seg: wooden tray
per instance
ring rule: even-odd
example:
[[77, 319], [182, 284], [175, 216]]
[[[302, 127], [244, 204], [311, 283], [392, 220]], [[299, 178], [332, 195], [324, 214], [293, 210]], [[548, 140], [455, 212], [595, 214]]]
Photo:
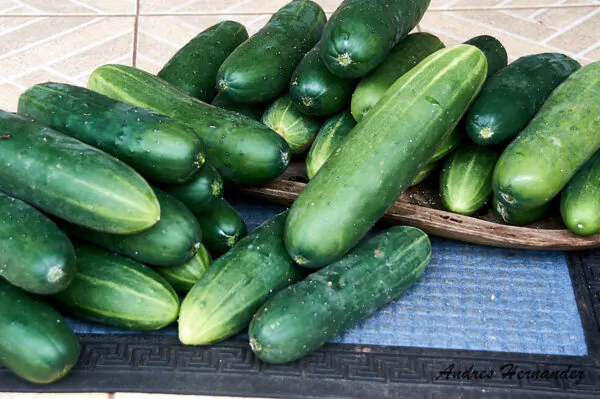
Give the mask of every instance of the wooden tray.
[[[565, 250], [570, 251], [596, 248], [600, 248], [600, 233], [589, 237], [583, 237], [572, 233], [566, 229], [559, 216], [554, 216], [527, 227], [518, 227], [502, 224], [488, 207], [474, 216], [468, 217], [445, 211], [441, 206], [437, 184], [430, 182], [425, 182], [406, 191], [392, 206], [380, 222], [387, 225], [398, 224], [415, 226], [432, 235], [478, 244], [508, 248], [551, 250]], [[303, 163], [293, 163], [279, 180], [257, 187], [236, 187], [235, 191], [244, 195], [290, 206], [308, 181]]]

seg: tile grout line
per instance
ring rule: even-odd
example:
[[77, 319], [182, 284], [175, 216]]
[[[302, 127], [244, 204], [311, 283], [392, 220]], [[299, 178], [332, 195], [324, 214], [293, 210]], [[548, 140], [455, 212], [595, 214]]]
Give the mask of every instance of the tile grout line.
[[132, 66], [136, 68], [137, 62], [137, 55], [139, 39], [139, 26], [140, 10], [141, 0], [136, 0], [136, 4], [134, 20], [132, 46], [133, 44], [132, 55]]

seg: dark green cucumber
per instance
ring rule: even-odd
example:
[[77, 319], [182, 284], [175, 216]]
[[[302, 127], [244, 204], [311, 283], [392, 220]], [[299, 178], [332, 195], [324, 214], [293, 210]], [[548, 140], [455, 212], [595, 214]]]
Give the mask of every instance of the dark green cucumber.
[[212, 206], [217, 201], [222, 198], [224, 193], [223, 182], [218, 172], [210, 164], [206, 164], [191, 180], [183, 184], [177, 185], [168, 185], [161, 188], [185, 204], [193, 213], [198, 213]]
[[492, 193], [492, 177], [495, 165], [500, 155], [500, 149], [493, 147], [484, 147], [471, 143], [466, 143], [454, 152], [445, 163], [440, 176], [440, 192], [443, 205], [452, 212], [464, 215], [471, 215], [483, 207], [490, 200]]
[[158, 330], [174, 322], [179, 312], [179, 298], [171, 286], [158, 274], [153, 270], [135, 261], [86, 244], [76, 243], [75, 245], [78, 262], [78, 273], [71, 285], [65, 290], [54, 296], [66, 313], [97, 322], [122, 328], [141, 330]]
[[340, 146], [345, 138], [352, 129], [356, 126], [356, 122], [349, 111], [345, 111], [332, 117], [325, 122], [316, 137], [306, 158], [306, 163], [308, 178], [312, 179], [327, 160]]
[[492, 145], [502, 143], [515, 137], [535, 115], [555, 88], [570, 75], [580, 68], [580, 64], [566, 55], [554, 53], [545, 53], [526, 56], [520, 58], [499, 71], [488, 79], [477, 98], [469, 110], [465, 118], [466, 133], [476, 143], [482, 145]]
[[293, 154], [297, 154], [305, 152], [310, 146], [321, 125], [320, 121], [304, 114], [296, 108], [289, 94], [285, 94], [268, 107], [262, 117], [262, 122], [283, 137], [290, 147]]
[[441, 141], [452, 131], [480, 89], [486, 74], [486, 59], [482, 52], [473, 46], [459, 45], [435, 52], [395, 82], [368, 115], [348, 134], [339, 152], [335, 152], [299, 195], [290, 211], [286, 227], [286, 245], [292, 259], [305, 267], [316, 268], [324, 266], [340, 258], [360, 240], [398, 197], [412, 182], [423, 166], [429, 163]]
[[211, 101], [215, 94], [215, 85], [217, 72], [220, 66], [233, 51], [248, 38], [247, 30], [242, 24], [232, 21], [223, 21], [207, 29], [196, 36], [175, 54], [159, 72], [157, 76], [178, 87], [191, 96], [205, 102]]
[[421, 168], [419, 172], [412, 181], [410, 185], [411, 187], [419, 184], [423, 182], [428, 179], [439, 166], [440, 166], [441, 162], [437, 161], [433, 162], [431, 162], [427, 164], [422, 168]]
[[456, 127], [450, 134], [445, 137], [437, 148], [435, 153], [430, 162], [435, 162], [443, 159], [458, 147], [459, 143], [463, 140], [464, 134], [460, 127]]
[[220, 199], [214, 203], [211, 207], [201, 210], [195, 213], [200, 224], [203, 234], [203, 243], [212, 255], [217, 256], [226, 252], [230, 249], [241, 239], [247, 234], [247, 229], [244, 221], [240, 214], [224, 199]]
[[105, 153], [81, 142], [39, 124], [0, 110], [0, 190], [55, 216], [91, 229], [118, 234], [132, 234], [149, 228], [159, 221], [160, 209], [156, 197], [147, 182], [130, 167]]
[[242, 103], [236, 102], [230, 99], [224, 93], [218, 93], [214, 98], [211, 103], [211, 105], [227, 110], [236, 112], [258, 121], [260, 120], [265, 108], [264, 104], [254, 104]]
[[30, 296], [23, 291], [0, 278], [0, 345], [0, 363], [22, 378], [34, 383], [45, 384], [54, 382], [64, 377], [77, 362], [79, 355], [79, 346], [76, 337], [66, 324], [61, 315], [41, 300]]
[[471, 38], [464, 43], [478, 47], [486, 56], [488, 63], [488, 70], [487, 77], [489, 77], [501, 69], [507, 66], [508, 58], [506, 50], [499, 40], [489, 35], [482, 35]]
[[190, 179], [205, 162], [204, 146], [200, 138], [188, 127], [171, 119], [148, 110], [120, 102], [85, 88], [59, 83], [46, 83], [33, 86], [21, 95], [19, 102], [18, 113], [23, 116], [32, 118], [42, 124], [106, 152], [127, 163], [150, 180], [167, 183], [179, 183]]
[[596, 62], [584, 67], [567, 78], [551, 95], [531, 122], [507, 148], [500, 157], [494, 173], [494, 193], [505, 205], [525, 210], [539, 207], [548, 202], [559, 193], [573, 176], [600, 148], [600, 63]]
[[181, 264], [191, 259], [198, 250], [201, 244], [202, 236], [200, 225], [192, 213], [188, 210], [184, 204], [172, 196], [157, 189], [154, 189], [161, 208], [161, 218], [159, 222], [148, 230], [132, 235], [114, 235], [94, 231], [75, 226], [69, 226], [67, 229], [72, 237], [84, 239], [108, 250], [129, 257], [145, 264], [156, 266], [172, 266]]
[[217, 169], [226, 180], [244, 184], [259, 184], [275, 179], [283, 173], [289, 164], [289, 147], [284, 139], [259, 122], [246, 117], [238, 113], [221, 109], [204, 103], [191, 97], [159, 78], [138, 69], [122, 65], [106, 65], [94, 70], [88, 82], [89, 88], [116, 99], [137, 106], [150, 109], [170, 117], [191, 127], [205, 143], [208, 161]]
[[326, 15], [320, 6], [311, 0], [293, 0], [275, 13], [263, 28], [236, 49], [225, 61], [221, 66], [217, 75], [217, 88], [220, 92], [225, 93], [233, 100], [244, 103], [256, 103], [272, 101], [287, 90], [292, 73], [304, 56], [320, 39], [326, 20]]
[[253, 315], [264, 302], [274, 293], [301, 279], [301, 274], [288, 255], [283, 242], [284, 228], [286, 213], [272, 218], [260, 226], [250, 235], [242, 240], [221, 258], [217, 259], [194, 286], [182, 303], [179, 321], [179, 338], [182, 343], [188, 345], [204, 345], [220, 341], [238, 333], [247, 327]]
[[8, 196], [0, 192], [0, 214], [2, 218], [0, 225], [0, 278], [4, 278], [12, 284], [34, 294], [53, 294], [62, 290], [68, 286], [76, 275], [76, 261], [73, 247], [67, 236], [49, 219], [43, 214], [34, 208], [19, 200]]
[[288, 363], [311, 353], [342, 332], [351, 327], [388, 303], [397, 299], [418, 280], [429, 263], [431, 255], [431, 244], [426, 234], [420, 230], [412, 227], [393, 227], [361, 243], [345, 257], [308, 277], [304, 280], [281, 291], [263, 305], [253, 318], [249, 328], [249, 337], [251, 348], [260, 359], [268, 363]]
[[340, 78], [329, 71], [323, 62], [320, 55], [320, 46], [318, 43], [314, 48], [307, 53], [297, 67], [292, 76], [289, 91], [292, 99], [299, 110], [308, 115], [315, 116], [329, 116], [341, 110], [347, 104], [355, 86], [354, 80]]
[[356, 121], [362, 120], [368, 113], [373, 106], [377, 103], [387, 90], [395, 81], [431, 54], [445, 46], [438, 37], [428, 33], [415, 33], [409, 35], [395, 46], [379, 66], [362, 79], [356, 88], [352, 97], [351, 107], [352, 113]]
[[600, 150], [575, 174], [563, 191], [561, 198], [561, 212], [564, 223], [569, 229], [577, 234], [584, 235], [591, 235], [600, 231]]
[[493, 196], [493, 201], [492, 206], [495, 215], [505, 223], [510, 225], [519, 226], [525, 226], [536, 222], [544, 218], [549, 212], [551, 208], [550, 203], [545, 204], [538, 208], [524, 210], [508, 207], [498, 200], [497, 197]]
[[202, 244], [195, 256], [187, 262], [183, 264], [166, 268], [157, 268], [156, 270], [177, 292], [186, 294], [202, 276], [210, 265], [212, 261], [211, 256]]
[[430, 4], [430, 0], [408, 0], [400, 1], [378, 0], [345, 0], [331, 17], [326, 26], [321, 43], [321, 55], [327, 67], [335, 74], [344, 78], [357, 78], [365, 75], [379, 65], [385, 58], [393, 47], [408, 35], [421, 19]]

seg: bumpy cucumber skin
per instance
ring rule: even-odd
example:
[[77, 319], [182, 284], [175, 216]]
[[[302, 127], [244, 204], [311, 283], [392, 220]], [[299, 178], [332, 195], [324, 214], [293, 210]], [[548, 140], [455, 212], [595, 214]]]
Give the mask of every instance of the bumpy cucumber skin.
[[158, 201], [148, 183], [130, 167], [101, 151], [65, 135], [16, 115], [0, 110], [0, 189], [11, 196], [18, 198], [46, 212], [71, 222], [91, 229], [118, 234], [132, 234], [149, 228], [158, 222], [160, 213]]
[[469, 110], [465, 118], [465, 127], [467, 135], [476, 143], [482, 145], [495, 145], [511, 139], [518, 135], [536, 113], [554, 89], [570, 75], [581, 67], [578, 62], [563, 54], [550, 53], [525, 56], [520, 58], [490, 77], [482, 89], [480, 94]]
[[351, 130], [357, 125], [349, 110], [333, 116], [324, 123], [316, 137], [306, 158], [306, 163], [308, 178], [312, 179], [327, 160], [341, 145], [343, 141]]
[[246, 29], [242, 24], [232, 21], [223, 21], [207, 29], [196, 36], [176, 53], [158, 73], [157, 76], [178, 87], [191, 96], [208, 103], [215, 95], [215, 86], [217, 71], [226, 58], [241, 44], [249, 37]]
[[469, 44], [478, 47], [486, 56], [488, 63], [488, 70], [487, 77], [489, 77], [508, 65], [508, 56], [506, 50], [499, 40], [489, 35], [481, 35], [472, 38], [466, 41], [465, 44]]
[[187, 262], [183, 264], [166, 268], [157, 268], [155, 269], [178, 293], [183, 294], [189, 292], [195, 283], [199, 280], [209, 267], [212, 261], [211, 256], [202, 244], [195, 256]]
[[545, 204], [538, 208], [523, 210], [509, 207], [500, 202], [497, 197], [493, 196], [493, 200], [492, 207], [495, 215], [505, 223], [514, 226], [525, 226], [536, 222], [544, 218], [549, 212], [551, 208], [550, 203]]
[[116, 99], [137, 106], [150, 109], [170, 117], [191, 127], [205, 143], [207, 159], [221, 174], [224, 179], [241, 184], [260, 184], [274, 179], [280, 176], [288, 166], [290, 158], [290, 149], [284, 139], [259, 122], [246, 117], [238, 113], [221, 109], [204, 103], [187, 95], [183, 92], [159, 78], [138, 69], [122, 65], [105, 65], [95, 70], [90, 77], [88, 84], [89, 88]]
[[398, 298], [419, 278], [430, 261], [431, 253], [431, 244], [426, 234], [415, 228], [398, 226], [385, 231], [361, 243], [344, 258], [311, 275], [304, 280], [281, 291], [263, 305], [253, 318], [249, 328], [250, 345], [256, 355], [266, 363], [288, 363], [311, 353], [344, 330], [352, 326], [386, 304]]
[[292, 99], [297, 108], [304, 113], [311, 116], [329, 116], [341, 110], [347, 104], [355, 86], [354, 80], [340, 78], [329, 71], [323, 62], [320, 55], [320, 44], [317, 44], [313, 49], [308, 52], [299, 64], [292, 76], [289, 91]]
[[276, 292], [301, 279], [302, 274], [289, 257], [283, 242], [284, 228], [286, 213], [272, 218], [259, 227], [250, 235], [242, 240], [227, 253], [215, 261], [188, 294], [182, 304], [179, 320], [179, 338], [185, 345], [204, 345], [220, 341], [238, 333], [247, 327], [253, 315], [264, 302]]
[[569, 229], [575, 233], [581, 235], [591, 235], [600, 231], [600, 150], [578, 171], [570, 181], [562, 193], [561, 200], [561, 214], [564, 222]]
[[77, 362], [79, 355], [79, 345], [76, 337], [64, 321], [61, 315], [41, 300], [30, 296], [23, 291], [0, 279], [0, 339], [0, 363], [7, 367], [20, 377], [37, 384], [46, 384], [54, 382], [64, 377]]
[[434, 35], [427, 33], [415, 33], [409, 35], [392, 49], [389, 54], [379, 66], [362, 79], [356, 88], [352, 96], [351, 109], [354, 117], [357, 122], [363, 119], [394, 82], [428, 56], [438, 50], [444, 48], [444, 44]]
[[305, 55], [320, 39], [326, 20], [326, 15], [320, 6], [311, 0], [294, 0], [278, 10], [261, 30], [237, 48], [225, 61], [221, 66], [217, 75], [217, 89], [227, 94], [232, 100], [245, 103], [256, 103], [272, 101], [286, 91], [295, 68]]
[[472, 143], [468, 143], [458, 148], [448, 159], [445, 163], [440, 176], [440, 193], [444, 207], [452, 212], [464, 215], [471, 215], [483, 207], [490, 200], [492, 193], [492, 177], [495, 165], [500, 155], [500, 149], [493, 147], [483, 147]]
[[75, 276], [77, 269], [74, 249], [68, 237], [49, 219], [36, 209], [17, 199], [8, 196], [0, 192], [0, 214], [2, 218], [0, 225], [0, 277], [28, 292], [42, 295], [53, 294], [62, 290], [68, 286]]
[[247, 229], [244, 221], [240, 214], [224, 199], [220, 199], [210, 207], [196, 213], [199, 222], [203, 233], [203, 243], [213, 256], [217, 256], [226, 252], [232, 248], [235, 244], [247, 234]]
[[212, 99], [211, 105], [227, 110], [239, 113], [248, 117], [255, 120], [260, 121], [262, 115], [264, 111], [265, 107], [263, 104], [254, 104], [242, 103], [236, 102], [230, 99], [224, 93], [219, 93]]
[[101, 323], [122, 328], [144, 331], [158, 330], [174, 322], [178, 315], [180, 302], [177, 294], [164, 278], [151, 269], [131, 259], [107, 252], [99, 248], [87, 244], [75, 243], [78, 266], [77, 276], [69, 287], [54, 296], [66, 313]]
[[472, 46], [461, 45], [437, 51], [398, 80], [386, 93], [374, 109], [346, 137], [340, 151], [334, 153], [298, 197], [291, 208], [286, 225], [286, 245], [291, 257], [299, 264], [309, 268], [319, 268], [339, 259], [358, 242], [396, 199], [411, 183], [422, 167], [430, 161], [440, 143], [453, 129], [478, 92], [485, 78], [487, 61], [481, 51]]
[[311, 117], [306, 115], [296, 108], [289, 94], [285, 94], [268, 107], [262, 117], [262, 122], [283, 137], [290, 147], [293, 154], [299, 154], [304, 152], [309, 148], [321, 126], [320, 121]]
[[531, 122], [507, 148], [502, 154], [494, 171], [493, 184], [495, 194], [505, 205], [523, 210], [537, 208], [548, 202], [560, 192], [580, 167], [591, 158], [600, 147], [600, 77], [600, 61], [584, 67], [567, 78], [551, 95]]
[[166, 183], [180, 183], [190, 179], [205, 162], [204, 146], [200, 138], [188, 127], [171, 119], [148, 110], [120, 102], [85, 88], [59, 83], [45, 83], [31, 87], [19, 97], [18, 113], [25, 117], [29, 117], [42, 124], [108, 153], [128, 164], [149, 180]]
[[343, 78], [357, 78], [365, 75], [379, 65], [385, 58], [393, 47], [404, 38], [420, 21], [429, 5], [430, 0], [408, 0], [400, 1], [378, 0], [345, 0], [334, 13], [326, 25], [321, 42], [321, 56], [331, 72]]
[[161, 209], [161, 218], [159, 222], [148, 230], [132, 235], [113, 235], [94, 231], [70, 225], [67, 229], [72, 237], [84, 239], [108, 250], [131, 258], [148, 265], [168, 267], [181, 264], [191, 259], [199, 249], [202, 239], [202, 232], [198, 222], [192, 213], [188, 210], [184, 204], [172, 196], [155, 188], [154, 191], [158, 199]]
[[216, 169], [208, 164], [205, 165], [191, 180], [183, 184], [177, 185], [170, 185], [162, 186], [161, 188], [182, 202], [193, 212], [197, 214], [210, 207], [217, 201], [223, 197], [224, 191], [222, 178]]

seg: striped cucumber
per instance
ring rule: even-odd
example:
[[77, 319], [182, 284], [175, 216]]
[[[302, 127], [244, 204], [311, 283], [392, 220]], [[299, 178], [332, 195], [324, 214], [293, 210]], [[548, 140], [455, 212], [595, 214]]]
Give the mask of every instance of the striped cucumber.
[[32, 118], [40, 123], [108, 153], [130, 165], [146, 178], [154, 181], [168, 183], [180, 183], [190, 179], [202, 166], [205, 161], [204, 146], [200, 138], [189, 128], [169, 118], [145, 109], [131, 106], [85, 88], [59, 83], [46, 83], [33, 86], [20, 96], [19, 101], [18, 113], [23, 116]]
[[498, 200], [496, 196], [493, 196], [493, 200], [492, 207], [495, 215], [505, 223], [510, 225], [519, 226], [524, 226], [532, 224], [544, 218], [549, 212], [551, 208], [550, 202], [541, 206], [542, 207], [524, 210], [508, 207]]
[[123, 65], [106, 65], [100, 67], [93, 72], [88, 82], [89, 88], [116, 99], [137, 106], [150, 109], [161, 114], [168, 116], [191, 127], [206, 144], [207, 159], [220, 173], [227, 180], [243, 184], [260, 184], [274, 179], [284, 172], [289, 162], [289, 147], [283, 138], [262, 124], [238, 113], [225, 110], [206, 104], [187, 95], [183, 92], [159, 78], [141, 70]]
[[67, 289], [53, 296], [67, 313], [90, 320], [123, 328], [148, 331], [160, 329], [176, 321], [179, 310], [179, 298], [173, 289], [161, 276], [151, 269], [135, 261], [86, 244], [76, 243], [75, 245], [78, 262], [78, 273], [71, 285]]
[[591, 235], [600, 231], [600, 150], [578, 171], [570, 181], [562, 193], [561, 200], [561, 213], [564, 222], [569, 229], [577, 234], [584, 235]]
[[445, 137], [437, 148], [435, 153], [430, 162], [435, 162], [441, 160], [455, 150], [464, 137], [464, 133], [461, 128], [457, 127], [447, 136]]
[[166, 268], [163, 267], [154, 269], [177, 291], [177, 292], [183, 294], [187, 293], [202, 276], [210, 265], [212, 261], [211, 256], [202, 244], [199, 249], [195, 256], [187, 262], [183, 264]]
[[312, 179], [327, 160], [340, 146], [345, 138], [352, 129], [356, 126], [356, 122], [349, 111], [345, 111], [330, 118], [324, 123], [317, 135], [306, 158], [306, 163], [308, 178]]
[[208, 28], [196, 36], [177, 52], [158, 73], [157, 76], [178, 87], [191, 96], [205, 102], [211, 101], [215, 94], [215, 85], [217, 72], [220, 66], [233, 51], [248, 38], [247, 30], [242, 24], [232, 21], [222, 21]]
[[415, 177], [410, 184], [411, 187], [419, 184], [423, 182], [428, 179], [439, 166], [440, 166], [441, 162], [437, 161], [433, 161], [425, 165], [419, 172]]
[[0, 278], [4, 278], [12, 284], [34, 294], [53, 294], [66, 288], [76, 275], [76, 262], [74, 249], [68, 237], [49, 219], [43, 214], [34, 208], [19, 200], [8, 196], [0, 192], [0, 214], [2, 218], [0, 225]]
[[531, 122], [507, 148], [502, 154], [495, 169], [493, 181], [495, 194], [505, 205], [523, 210], [537, 208], [548, 202], [560, 192], [574, 175], [600, 148], [600, 74], [600, 61], [586, 66], [571, 75], [554, 91]]
[[345, 257], [308, 277], [304, 280], [281, 291], [263, 305], [253, 318], [249, 328], [249, 337], [251, 348], [258, 357], [268, 363], [288, 363], [311, 353], [342, 332], [351, 327], [388, 303], [398, 298], [418, 280], [429, 263], [431, 255], [431, 244], [426, 234], [417, 228], [397, 226], [385, 231], [361, 243]]
[[238, 333], [246, 328], [258, 308], [274, 293], [301, 279], [301, 274], [288, 255], [283, 242], [284, 228], [286, 214], [283, 213], [272, 218], [260, 226], [250, 235], [242, 240], [228, 252], [213, 263], [188, 294], [182, 304], [179, 320], [179, 338], [185, 345], [204, 345], [220, 341]]
[[81, 142], [39, 124], [0, 110], [0, 190], [24, 201], [46, 212], [73, 223], [95, 230], [116, 234], [132, 234], [148, 229], [159, 221], [160, 209], [157, 199], [148, 183], [130, 167], [105, 153]]
[[206, 164], [191, 180], [183, 184], [162, 186], [162, 189], [170, 194], [185, 204], [192, 212], [197, 213], [210, 207], [223, 197], [224, 191], [223, 182], [219, 173], [210, 164]]
[[394, 83], [370, 113], [347, 136], [339, 152], [335, 152], [317, 174], [302, 191], [290, 210], [286, 226], [286, 245], [290, 255], [297, 263], [310, 268], [322, 267], [340, 258], [362, 238], [387, 209], [410, 184], [423, 166], [429, 163], [441, 141], [452, 131], [478, 92], [485, 78], [487, 62], [483, 53], [473, 46], [458, 45], [434, 53]]

